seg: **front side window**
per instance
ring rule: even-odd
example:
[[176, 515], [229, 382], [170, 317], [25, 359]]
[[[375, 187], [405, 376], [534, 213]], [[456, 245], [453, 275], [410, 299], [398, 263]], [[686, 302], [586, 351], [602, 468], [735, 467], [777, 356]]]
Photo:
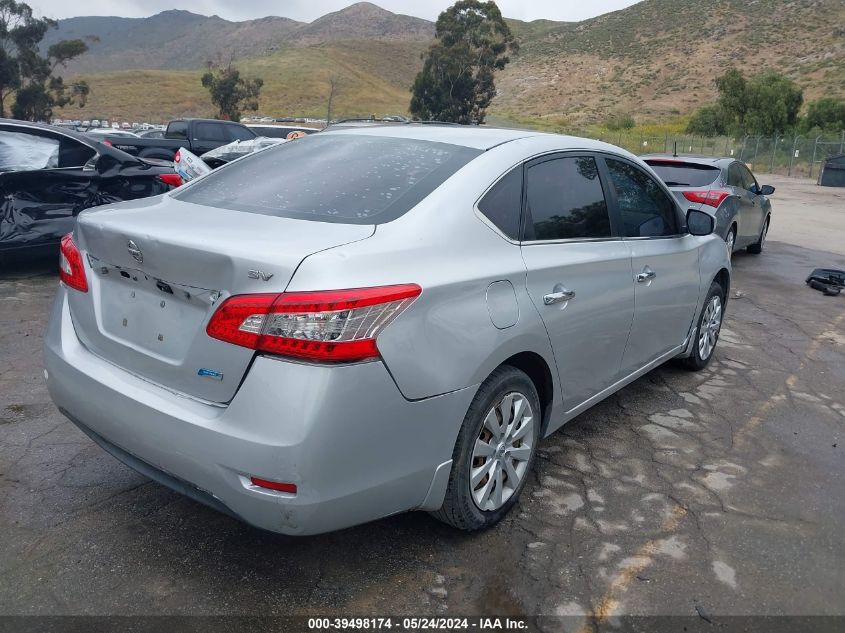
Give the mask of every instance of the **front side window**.
[[380, 224], [396, 219], [414, 207], [462, 167], [480, 154], [480, 150], [444, 143], [363, 135], [319, 134], [284, 143], [259, 152], [220, 168], [173, 196], [182, 201], [242, 212], [319, 221], [355, 224]]
[[677, 235], [679, 233], [675, 205], [656, 182], [642, 170], [629, 163], [608, 158], [606, 161], [616, 193], [625, 237], [657, 237]]
[[478, 204], [478, 209], [504, 234], [514, 240], [518, 239], [522, 199], [523, 169], [521, 165], [501, 178], [484, 196]]
[[608, 208], [601, 184], [595, 159], [591, 157], [563, 157], [543, 161], [529, 166], [525, 171], [526, 207], [525, 240], [550, 240], [604, 238], [612, 236]]

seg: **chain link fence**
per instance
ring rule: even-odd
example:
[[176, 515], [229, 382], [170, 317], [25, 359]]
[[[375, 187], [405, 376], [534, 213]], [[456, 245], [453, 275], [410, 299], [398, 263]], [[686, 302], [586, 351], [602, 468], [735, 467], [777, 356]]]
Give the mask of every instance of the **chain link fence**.
[[635, 154], [661, 154], [696, 155], [734, 157], [748, 164], [753, 171], [761, 173], [771, 173], [796, 177], [817, 178], [824, 160], [845, 153], [845, 130], [839, 135], [822, 135], [811, 137], [801, 135], [791, 136], [778, 135], [772, 136], [746, 136], [742, 138], [718, 137], [705, 137], [689, 135], [671, 135], [655, 136], [631, 131], [609, 132], [598, 136], [586, 130], [567, 129], [563, 133], [600, 140], [622, 147]]

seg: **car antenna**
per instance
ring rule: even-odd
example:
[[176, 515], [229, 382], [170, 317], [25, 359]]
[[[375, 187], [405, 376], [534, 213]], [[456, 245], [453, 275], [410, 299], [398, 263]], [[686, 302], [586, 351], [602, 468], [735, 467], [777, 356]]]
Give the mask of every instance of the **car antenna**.
[[673, 157], [676, 158], [678, 157], [677, 150], [677, 140], [675, 140], [674, 143]]

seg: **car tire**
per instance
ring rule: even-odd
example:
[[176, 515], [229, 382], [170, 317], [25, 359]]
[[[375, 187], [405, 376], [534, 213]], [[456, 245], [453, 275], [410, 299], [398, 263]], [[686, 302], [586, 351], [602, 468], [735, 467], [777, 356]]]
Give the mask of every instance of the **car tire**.
[[725, 242], [728, 249], [728, 257], [732, 259], [733, 252], [735, 247], [736, 237], [736, 225], [732, 225], [729, 230], [725, 237]]
[[[438, 519], [463, 531], [474, 531], [491, 527], [504, 517], [516, 502], [525, 485], [532, 468], [540, 438], [541, 410], [537, 391], [531, 379], [522, 371], [510, 366], [500, 366], [481, 385], [468, 410], [458, 436], [452, 457], [453, 461], [444, 502], [440, 509], [432, 513]], [[510, 423], [503, 424], [505, 415], [510, 416]], [[513, 479], [517, 480], [516, 486], [507, 484]], [[519, 452], [520, 458], [511, 457]]]
[[762, 253], [770, 222], [770, 217], [767, 217], [762, 230], [759, 238], [757, 242], [747, 247], [747, 252], [753, 254], [758, 254]]
[[714, 281], [711, 285], [704, 303], [695, 332], [692, 354], [687, 358], [683, 359], [682, 363], [685, 368], [692, 371], [699, 371], [707, 367], [713, 356], [720, 332], [724, 314], [725, 292], [721, 285]]

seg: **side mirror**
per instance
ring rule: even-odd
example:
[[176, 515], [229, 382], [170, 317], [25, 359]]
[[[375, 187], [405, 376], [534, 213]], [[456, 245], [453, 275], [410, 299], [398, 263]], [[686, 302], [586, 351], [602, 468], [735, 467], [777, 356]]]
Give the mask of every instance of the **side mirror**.
[[715, 218], [706, 212], [695, 209], [688, 209], [686, 218], [688, 231], [691, 235], [700, 236], [710, 235], [715, 230]]
[[759, 187], [759, 195], [768, 196], [772, 195], [775, 191], [775, 187], [770, 185], [763, 185]]

